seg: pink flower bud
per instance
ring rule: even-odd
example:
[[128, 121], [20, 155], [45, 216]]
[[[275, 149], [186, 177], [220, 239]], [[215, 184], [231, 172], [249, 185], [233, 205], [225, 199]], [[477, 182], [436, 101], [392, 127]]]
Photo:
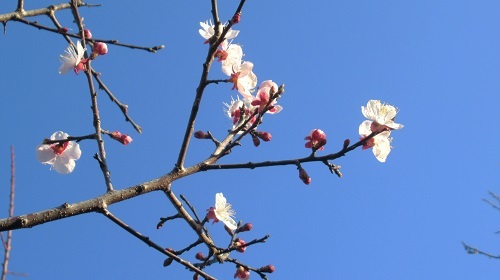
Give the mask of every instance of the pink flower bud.
[[238, 248], [235, 250], [241, 253], [245, 253], [244, 252], [247, 248], [247, 246], [241, 247], [239, 246], [242, 246], [246, 244], [246, 242], [240, 238], [237, 238], [234, 243], [234, 245]]
[[236, 13], [232, 18], [232, 20], [231, 20], [233, 24], [236, 24], [240, 22], [241, 18], [241, 13]]
[[262, 132], [258, 131], [257, 133], [256, 131], [256, 135], [261, 139], [266, 142], [271, 141], [272, 135], [268, 132]]
[[311, 183], [311, 179], [305, 170], [306, 169], [300, 168], [299, 171], [299, 178], [305, 183], [303, 184], [309, 185]]
[[67, 33], [69, 29], [65, 27], [61, 27], [63, 28], [59, 28], [59, 32], [62, 33]]
[[90, 39], [92, 38], [92, 34], [90, 30], [89, 29], [85, 29], [84, 31], [84, 35], [86, 39]]
[[124, 134], [120, 137], [119, 142], [123, 144], [123, 145], [127, 145], [133, 141], [133, 140], [129, 135], [125, 134]]
[[274, 272], [275, 268], [273, 265], [269, 265], [265, 266], [259, 269], [261, 272], [272, 273]]
[[101, 42], [98, 42], [94, 43], [93, 53], [100, 55], [104, 55], [107, 54], [108, 50], [107, 45], [105, 43]]
[[121, 132], [117, 131], [110, 133], [109, 135], [111, 138], [123, 144], [123, 145], [127, 145], [133, 141], [132, 137], [126, 134], [121, 134]]
[[305, 140], [309, 140], [305, 145], [306, 148], [312, 148], [313, 150], [314, 151], [319, 150], [323, 150], [324, 148], [323, 146], [327, 143], [326, 136], [326, 135], [322, 130], [318, 129], [313, 129], [307, 137], [305, 137]]
[[245, 224], [239, 228], [238, 228], [237, 232], [244, 232], [252, 230], [253, 226], [251, 223], [247, 223]]
[[205, 261], [205, 258], [202, 252], [198, 252], [195, 256], [196, 259], [201, 261]]
[[238, 266], [236, 273], [234, 274], [234, 278], [243, 279], [248, 279], [250, 275], [250, 272], [248, 270], [241, 266]]

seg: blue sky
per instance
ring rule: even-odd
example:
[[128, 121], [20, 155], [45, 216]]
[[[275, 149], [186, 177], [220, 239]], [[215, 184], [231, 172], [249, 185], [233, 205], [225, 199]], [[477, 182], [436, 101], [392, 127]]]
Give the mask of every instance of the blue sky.
[[[399, 107], [397, 121], [405, 125], [404, 129], [392, 132], [394, 148], [385, 164], [379, 163], [370, 151], [355, 150], [334, 163], [342, 166], [343, 178], [339, 179], [320, 164], [303, 164], [313, 181], [308, 187], [301, 182], [294, 166], [248, 170], [204, 172], [175, 182], [173, 191], [186, 196], [201, 214], [213, 204], [215, 193], [222, 191], [237, 212], [237, 219], [254, 224], [254, 230], [242, 236], [246, 241], [271, 234], [269, 241], [234, 257], [256, 267], [272, 264], [277, 268], [271, 279], [496, 279], [500, 271], [498, 260], [465, 254], [461, 241], [499, 255], [498, 212], [482, 201], [490, 191], [499, 192], [499, 130], [496, 120], [499, 102], [499, 1], [322, 1], [290, 3], [286, 1], [246, 1], [236, 43], [240, 43], [260, 82], [270, 79], [287, 87], [279, 103], [285, 108], [279, 114], [267, 117], [259, 129], [271, 132], [274, 140], [255, 148], [248, 139], [221, 162], [226, 163], [288, 159], [308, 156], [303, 139], [313, 127], [326, 131], [329, 141], [321, 155], [338, 151], [346, 138], [356, 141], [358, 126], [364, 119], [359, 108], [371, 99], [379, 99]], [[100, 8], [79, 10], [95, 37], [148, 46], [164, 44], [166, 49], [154, 54], [109, 45], [109, 53], [92, 63], [108, 86], [129, 107], [130, 113], [145, 131], [138, 135], [104, 94], [99, 95], [104, 128], [130, 134], [135, 141], [127, 147], [107, 140], [106, 144], [113, 183], [119, 190], [160, 176], [173, 169], [207, 49], [198, 33], [199, 22], [211, 18], [209, 1], [163, 1], [148, 3], [103, 1]], [[24, 214], [95, 197], [106, 191], [102, 176], [93, 155], [98, 149], [90, 140], [80, 143], [83, 153], [73, 173], [63, 176], [36, 161], [34, 148], [58, 129], [77, 136], [92, 133], [90, 102], [84, 74], [58, 75], [58, 56], [68, 45], [61, 37], [10, 21], [5, 35], [0, 35], [0, 63], [2, 136], [0, 140], [0, 186], [0, 203], [8, 214], [9, 146], [15, 144], [17, 172], [16, 214]], [[14, 232], [10, 270], [28, 273], [32, 279], [191, 279], [191, 274], [178, 265], [162, 268], [163, 257], [98, 214], [88, 214]], [[173, 221], [156, 231], [158, 218], [174, 214], [174, 210], [162, 193], [152, 193], [109, 207], [112, 212], [162, 246], [179, 249], [196, 239], [182, 221]], [[226, 84], [208, 86], [195, 128], [212, 132], [221, 139], [231, 124], [223, 113], [222, 105], [238, 95]], [[209, 156], [214, 146], [210, 141], [192, 141], [186, 164], [194, 164]], [[232, 264], [208, 268], [217, 279], [231, 279], [235, 269]], [[221, 18], [230, 19], [238, 2], [225, 0], [219, 1]], [[226, 237], [220, 224], [208, 225], [215, 239], [226, 245]], [[60, 22], [76, 31], [69, 11], [57, 12]], [[209, 76], [213, 79], [226, 78], [216, 62]], [[50, 1], [26, 1], [27, 9], [45, 7]], [[0, 14], [14, 10], [15, 3], [0, 5]], [[196, 249], [182, 255], [193, 262]], [[50, 25], [48, 18], [37, 18], [40, 23]]]

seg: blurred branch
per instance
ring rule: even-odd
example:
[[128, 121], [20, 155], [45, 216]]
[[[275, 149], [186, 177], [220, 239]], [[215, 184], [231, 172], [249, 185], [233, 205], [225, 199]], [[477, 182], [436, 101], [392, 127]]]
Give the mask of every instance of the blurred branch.
[[462, 243], [463, 245], [468, 254], [479, 254], [484, 255], [490, 258], [500, 259], [500, 255], [494, 255], [480, 250], [474, 247], [472, 247], [468, 245], [463, 242]]
[[[12, 272], [8, 270], [8, 266], [10, 259], [10, 253], [12, 246], [11, 247], [12, 241], [12, 230], [7, 231], [7, 238], [5, 241], [3, 235], [1, 235], [3, 246], [4, 244], [4, 261], [2, 265], [2, 271], [1, 280], [6, 280], [7, 274], [11, 274], [21, 276], [27, 276], [27, 274], [21, 273]], [[9, 217], [13, 217], [14, 213], [15, 189], [15, 157], [14, 146], [11, 146], [11, 171], [10, 192], [9, 215]]]

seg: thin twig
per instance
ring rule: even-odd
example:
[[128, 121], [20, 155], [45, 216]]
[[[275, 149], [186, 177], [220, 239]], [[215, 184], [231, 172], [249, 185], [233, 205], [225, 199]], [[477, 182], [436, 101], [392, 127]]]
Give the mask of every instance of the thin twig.
[[[11, 146], [11, 173], [10, 192], [9, 215], [9, 217], [13, 217], [14, 213], [14, 208], [15, 186], [15, 159], [14, 146]], [[1, 280], [5, 280], [8, 273], [9, 273], [8, 269], [8, 265], [10, 258], [10, 254], [12, 239], [12, 230], [7, 231], [7, 239], [4, 245], [4, 261], [2, 267], [2, 275]]]
[[193, 265], [189, 262], [181, 258], [157, 244], [150, 240], [150, 238], [141, 234], [126, 224], [106, 209], [105, 208], [102, 212], [106, 217], [119, 226], [137, 238], [145, 243], [149, 246], [166, 255], [187, 268], [199, 274], [206, 279], [216, 279], [211, 276], [207, 274]]
[[128, 105], [121, 103], [114, 95], [109, 89], [102, 81], [99, 76], [99, 73], [92, 69], [92, 74], [98, 83], [99, 84], [99, 88], [105, 91], [108, 95], [111, 100], [119, 107], [126, 119], [126, 121], [130, 122], [131, 124], [137, 132], [142, 133], [142, 128], [129, 116], [128, 111]]
[[340, 150], [339, 152], [323, 156], [315, 156], [311, 155], [307, 157], [294, 159], [282, 160], [275, 161], [255, 162], [251, 162], [236, 164], [217, 164], [207, 165], [202, 167], [202, 171], [209, 170], [236, 169], [253, 169], [263, 167], [273, 166], [294, 165], [298, 163], [323, 161], [332, 160], [345, 156], [345, 154], [353, 150], [362, 145], [367, 141], [375, 136], [381, 132], [374, 132], [369, 135], [356, 143], [350, 146], [345, 149]]
[[490, 258], [500, 259], [500, 255], [494, 255], [480, 250], [474, 247], [472, 247], [468, 245], [463, 242], [462, 243], [463, 245], [465, 250], [466, 250], [468, 254], [479, 254], [484, 255]]

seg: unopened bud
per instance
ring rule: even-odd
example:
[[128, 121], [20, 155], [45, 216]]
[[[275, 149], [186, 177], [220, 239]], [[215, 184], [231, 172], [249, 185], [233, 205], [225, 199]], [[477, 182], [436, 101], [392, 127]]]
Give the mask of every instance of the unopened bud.
[[244, 232], [252, 230], [253, 226], [251, 223], [247, 223], [245, 224], [236, 230], [239, 232]]
[[199, 273], [198, 275], [197, 273], [193, 275], [193, 280], [198, 280], [199, 278]]
[[198, 139], [210, 139], [210, 138], [209, 134], [206, 133], [202, 131], [197, 131], [194, 133], [194, 137]]
[[343, 148], [344, 150], [347, 149], [350, 143], [350, 139], [345, 139], [343, 144]]
[[201, 261], [205, 261], [205, 258], [202, 252], [198, 252], [195, 256], [196, 259]]
[[275, 268], [273, 265], [269, 265], [265, 266], [259, 269], [261, 272], [272, 273], [274, 272]]
[[[241, 238], [237, 238], [235, 241], [234, 245], [237, 247], [236, 250], [237, 251], [241, 253], [244, 253], [247, 248], [247, 246], [243, 246], [244, 245], [247, 243], [242, 239]], [[241, 247], [242, 245], [243, 247]]]
[[309, 185], [311, 183], [311, 179], [305, 170], [306, 169], [300, 168], [299, 171], [299, 178], [305, 183], [303, 184]]
[[173, 261], [173, 260], [172, 258], [169, 258], [165, 259], [165, 260], [163, 264], [164, 267], [166, 267], [170, 265]]
[[117, 131], [110, 133], [109, 135], [111, 138], [123, 144], [123, 145], [127, 145], [133, 141], [132, 137], [126, 134], [121, 134], [121, 132]]
[[59, 27], [59, 32], [62, 33], [67, 33], [69, 29], [65, 27], [61, 27], [60, 29]]
[[260, 145], [260, 141], [258, 137], [254, 135], [252, 135], [252, 140], [255, 147], [258, 147]]
[[236, 24], [240, 22], [241, 18], [241, 13], [236, 13], [232, 18], [232, 20], [231, 20], [233, 24]]
[[86, 39], [90, 39], [92, 38], [92, 34], [90, 30], [89, 29], [85, 29], [84, 31], [84, 35]]
[[256, 134], [259, 138], [266, 142], [271, 141], [272, 136], [269, 132], [265, 132], [257, 131]]
[[94, 53], [98, 55], [103, 55], [107, 54], [108, 50], [107, 45], [105, 43], [101, 42], [96, 42], [95, 44], [94, 42], [93, 53]]

